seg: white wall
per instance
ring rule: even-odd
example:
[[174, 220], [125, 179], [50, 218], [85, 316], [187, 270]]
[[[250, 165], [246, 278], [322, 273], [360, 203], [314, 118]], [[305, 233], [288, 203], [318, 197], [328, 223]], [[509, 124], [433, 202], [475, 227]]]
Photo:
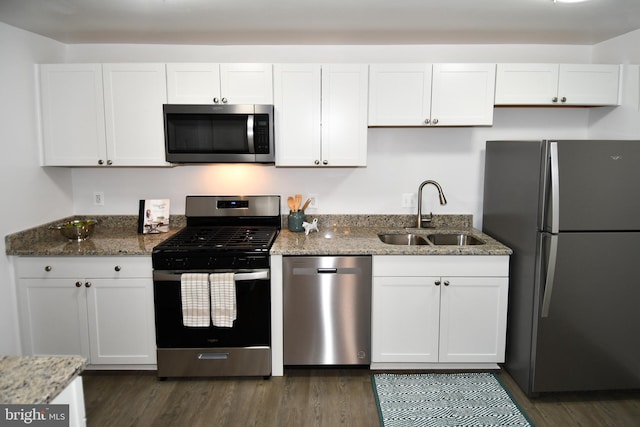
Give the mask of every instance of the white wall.
[[[417, 193], [418, 184], [427, 178], [441, 182], [449, 202], [446, 207], [438, 206], [436, 196], [428, 196], [429, 186], [425, 191], [425, 209], [438, 213], [469, 213], [474, 215], [476, 227], [480, 225], [481, 210], [484, 143], [487, 139], [564, 137], [571, 138], [585, 138], [588, 113], [586, 109], [564, 109], [560, 112], [550, 109], [495, 109], [495, 125], [489, 128], [409, 129], [369, 129], [368, 167], [364, 168], [278, 168], [271, 166], [224, 165], [182, 166], [170, 169], [74, 169], [73, 173], [74, 211], [79, 214], [136, 214], [138, 200], [145, 198], [171, 198], [173, 214], [184, 213], [184, 197], [189, 194], [279, 194], [285, 197], [297, 193], [318, 195], [319, 204], [318, 213], [414, 213], [416, 208], [401, 208], [401, 193]], [[74, 45], [69, 48], [68, 62], [189, 62], [359, 62], [364, 63], [387, 62], [591, 62], [592, 48], [587, 46], [554, 46], [482, 45], [336, 46], [183, 46], [149, 45]], [[106, 205], [98, 207], [92, 204], [94, 191], [104, 191]]]
[[[65, 47], [57, 42], [0, 23], [0, 144], [0, 194], [2, 198], [0, 205], [0, 235], [4, 236], [73, 213], [71, 171], [64, 169], [44, 169], [39, 166], [39, 153], [37, 139], [35, 76], [35, 63], [64, 61]], [[0, 354], [16, 354], [20, 352], [17, 331], [16, 298], [10, 262], [6, 256], [0, 256]], [[5, 254], [5, 244], [3, 238], [0, 242], [0, 252]]]

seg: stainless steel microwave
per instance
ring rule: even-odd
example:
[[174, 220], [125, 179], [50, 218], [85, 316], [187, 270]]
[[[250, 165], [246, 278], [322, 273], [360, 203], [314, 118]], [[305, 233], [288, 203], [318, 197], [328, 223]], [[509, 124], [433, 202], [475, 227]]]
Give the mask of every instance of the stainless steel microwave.
[[271, 164], [275, 163], [274, 137], [274, 105], [199, 105], [165, 104], [163, 108], [166, 160], [171, 163], [262, 163]]

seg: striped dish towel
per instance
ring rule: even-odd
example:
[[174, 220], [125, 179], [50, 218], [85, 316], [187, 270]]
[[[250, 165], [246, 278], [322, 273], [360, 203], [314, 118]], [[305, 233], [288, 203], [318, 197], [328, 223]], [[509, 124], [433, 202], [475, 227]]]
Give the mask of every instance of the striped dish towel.
[[234, 273], [214, 273], [209, 276], [211, 291], [211, 318], [214, 326], [221, 327], [232, 327], [237, 314], [236, 299], [236, 293]]
[[210, 327], [211, 315], [209, 295], [209, 280], [207, 273], [185, 273], [181, 275], [181, 297], [183, 324], [187, 327]]

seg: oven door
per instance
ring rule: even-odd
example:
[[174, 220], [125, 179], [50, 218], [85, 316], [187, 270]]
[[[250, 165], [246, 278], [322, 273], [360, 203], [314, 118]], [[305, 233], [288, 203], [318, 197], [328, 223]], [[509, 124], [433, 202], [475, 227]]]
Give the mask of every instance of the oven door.
[[260, 346], [270, 347], [270, 332], [270, 276], [268, 268], [263, 270], [247, 270], [235, 271], [237, 317], [231, 328], [216, 327], [211, 324], [207, 327], [187, 327], [183, 324], [181, 300], [181, 274], [199, 272], [214, 273], [222, 271], [153, 271], [156, 337], [158, 349], [185, 348], [234, 348]]

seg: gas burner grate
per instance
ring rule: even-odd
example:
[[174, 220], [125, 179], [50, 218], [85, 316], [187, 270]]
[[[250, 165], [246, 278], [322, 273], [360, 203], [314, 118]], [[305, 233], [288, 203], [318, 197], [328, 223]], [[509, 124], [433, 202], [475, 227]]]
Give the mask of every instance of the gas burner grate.
[[159, 246], [164, 248], [181, 249], [208, 249], [231, 250], [260, 251], [267, 251], [270, 247], [277, 233], [277, 229], [273, 227], [247, 226], [219, 226], [215, 227], [191, 227], [184, 230]]

